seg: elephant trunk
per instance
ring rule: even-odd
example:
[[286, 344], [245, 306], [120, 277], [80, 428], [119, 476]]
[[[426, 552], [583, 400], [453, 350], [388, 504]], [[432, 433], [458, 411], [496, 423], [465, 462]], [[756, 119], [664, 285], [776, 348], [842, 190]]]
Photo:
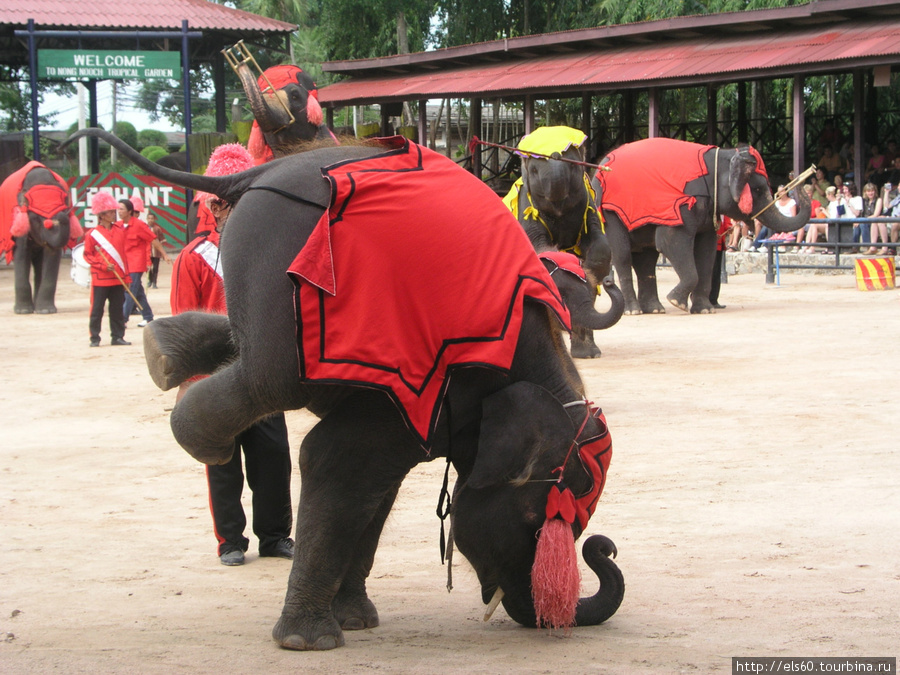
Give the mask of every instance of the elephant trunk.
[[241, 173], [223, 176], [206, 176], [175, 170], [149, 160], [113, 134], [98, 128], [89, 127], [73, 132], [59, 147], [60, 152], [80, 137], [95, 137], [105, 141], [118, 150], [130, 161], [148, 174], [180, 186], [203, 192], [208, 192], [235, 203], [245, 191], [255, 177], [265, 171], [265, 166], [259, 166]]
[[757, 217], [763, 225], [775, 232], [792, 232], [804, 227], [811, 217], [811, 203], [810, 198], [800, 186], [793, 189], [790, 193], [797, 205], [797, 215], [792, 217], [783, 215], [775, 206], [771, 206]]
[[260, 130], [264, 133], [274, 133], [291, 123], [286, 108], [274, 103], [274, 97], [279, 94], [275, 91], [270, 95], [264, 95], [259, 89], [256, 78], [250, 70], [249, 65], [241, 64], [237, 71], [252, 111]]
[[610, 539], [601, 535], [593, 535], [586, 540], [582, 549], [584, 560], [600, 580], [600, 589], [592, 596], [580, 599], [576, 609], [576, 625], [583, 626], [600, 624], [610, 618], [617, 610], [623, 600], [625, 587], [622, 573], [610, 557], [615, 557], [617, 552], [615, 545]]
[[573, 312], [573, 319], [578, 316], [575, 322], [591, 330], [604, 330], [616, 324], [623, 315], [625, 307], [624, 297], [621, 291], [615, 284], [610, 275], [603, 279], [602, 285], [611, 298], [611, 307], [606, 311], [601, 313], [590, 307], [587, 312]]

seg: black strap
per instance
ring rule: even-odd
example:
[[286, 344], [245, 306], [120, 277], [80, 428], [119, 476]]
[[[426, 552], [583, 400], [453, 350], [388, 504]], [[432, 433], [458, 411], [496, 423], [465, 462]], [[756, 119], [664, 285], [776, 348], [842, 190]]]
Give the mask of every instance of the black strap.
[[440, 532], [440, 549], [441, 563], [443, 564], [447, 557], [446, 553], [447, 549], [445, 533], [445, 520], [450, 513], [451, 509], [451, 496], [448, 489], [449, 479], [449, 470], [451, 465], [452, 451], [452, 424], [451, 411], [449, 399], [445, 394], [445, 404], [447, 412], [448, 440], [447, 463], [445, 469], [442, 485], [436, 510], [436, 514], [441, 521]]

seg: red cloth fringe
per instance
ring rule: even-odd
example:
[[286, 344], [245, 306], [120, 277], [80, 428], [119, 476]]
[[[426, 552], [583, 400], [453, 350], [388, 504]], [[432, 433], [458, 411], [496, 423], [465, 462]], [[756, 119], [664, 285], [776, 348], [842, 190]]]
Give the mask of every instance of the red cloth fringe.
[[545, 521], [539, 536], [532, 573], [532, 592], [538, 627], [559, 628], [568, 629], [575, 625], [575, 612], [579, 597], [581, 581], [571, 526], [557, 517]]

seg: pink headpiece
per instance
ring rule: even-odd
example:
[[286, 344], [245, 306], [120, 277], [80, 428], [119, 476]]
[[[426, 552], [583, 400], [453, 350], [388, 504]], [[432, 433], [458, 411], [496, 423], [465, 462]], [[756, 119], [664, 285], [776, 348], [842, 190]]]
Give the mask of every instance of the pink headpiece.
[[135, 214], [144, 211], [145, 207], [144, 203], [141, 197], [137, 196], [133, 196], [130, 200], [133, 206]]
[[[244, 146], [237, 143], [231, 143], [217, 146], [210, 156], [209, 162], [204, 175], [209, 176], [223, 176], [241, 172], [254, 167], [253, 158]], [[216, 196], [209, 193], [202, 192], [197, 195], [197, 199], [202, 202]]]
[[98, 191], [92, 196], [91, 205], [91, 210], [92, 214], [97, 215], [110, 210], [115, 211], [118, 209], [118, 204], [111, 194], [102, 191]]

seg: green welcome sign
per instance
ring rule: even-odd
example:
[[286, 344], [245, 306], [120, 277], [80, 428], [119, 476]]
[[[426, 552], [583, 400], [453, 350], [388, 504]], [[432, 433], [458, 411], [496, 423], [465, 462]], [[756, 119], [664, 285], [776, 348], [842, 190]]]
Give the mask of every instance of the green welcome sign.
[[177, 80], [181, 78], [181, 56], [179, 52], [160, 52], [85, 50], [38, 50], [38, 79], [64, 79], [68, 78], [87, 79], [172, 79]]

